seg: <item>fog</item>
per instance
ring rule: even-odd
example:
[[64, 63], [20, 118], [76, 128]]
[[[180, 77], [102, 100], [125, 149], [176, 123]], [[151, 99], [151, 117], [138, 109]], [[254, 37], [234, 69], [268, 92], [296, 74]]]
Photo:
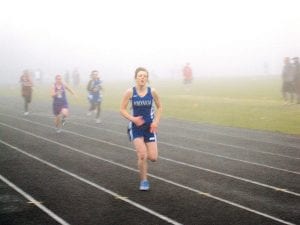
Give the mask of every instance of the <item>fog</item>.
[[300, 17], [299, 8], [300, 4], [298, 0], [251, 0], [247, 1], [233, 0], [210, 0], [204, 1], [198, 0], [154, 0], [150, 1], [140, 0], [114, 0], [102, 1], [80, 0], [76, 1], [56, 0], [47, 1], [31, 0], [23, 1], [11, 0], [2, 2], [0, 12], [0, 60], [1, 64], [0, 68], [1, 82], [8, 81], [12, 82], [16, 81], [24, 69], [36, 70], [40, 69], [43, 73], [46, 80], [51, 80], [54, 75], [77, 69], [83, 78], [87, 78], [91, 70], [98, 69], [104, 79], [131, 79], [135, 68], [139, 66], [145, 66], [156, 78], [177, 78], [181, 76], [180, 71], [186, 62], [190, 63], [196, 78], [215, 76], [245, 76], [276, 75], [280, 74], [283, 58], [287, 56], [300, 56]]

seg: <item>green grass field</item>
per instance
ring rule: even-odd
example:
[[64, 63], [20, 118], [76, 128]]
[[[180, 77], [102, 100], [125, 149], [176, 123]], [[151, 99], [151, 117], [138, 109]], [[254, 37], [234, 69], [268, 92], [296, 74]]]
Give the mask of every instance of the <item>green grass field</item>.
[[[284, 105], [280, 92], [281, 86], [281, 78], [267, 77], [256, 78], [244, 77], [242, 78], [212, 78], [198, 79], [187, 89], [180, 80], [153, 80], [150, 85], [157, 89], [163, 105], [163, 117], [169, 117], [198, 122], [216, 124], [235, 127], [239, 127], [279, 132], [300, 135], [300, 104]], [[104, 93], [103, 110], [111, 110], [118, 111], [122, 95], [127, 88], [132, 86], [133, 82], [117, 81], [119, 82], [106, 82], [104, 86]], [[79, 96], [78, 100], [68, 95], [71, 106], [73, 104], [89, 107], [86, 97], [85, 85], [76, 90]], [[51, 101], [49, 94], [50, 87], [36, 87], [34, 93], [33, 99], [37, 99], [45, 101]], [[11, 88], [7, 91], [2, 88], [1, 95], [20, 96], [20, 90], [15, 88]]]

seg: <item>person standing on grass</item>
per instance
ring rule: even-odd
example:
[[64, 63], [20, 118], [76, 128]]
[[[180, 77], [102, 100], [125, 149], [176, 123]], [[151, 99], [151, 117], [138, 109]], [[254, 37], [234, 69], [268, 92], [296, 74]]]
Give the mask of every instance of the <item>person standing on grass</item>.
[[294, 57], [293, 60], [293, 71], [294, 81], [294, 85], [296, 96], [297, 100], [296, 98], [296, 103], [299, 104], [300, 104], [300, 66], [299, 59], [298, 57]]
[[66, 118], [69, 114], [68, 105], [66, 94], [66, 90], [70, 92], [71, 94], [75, 95], [75, 92], [66, 84], [62, 81], [62, 76], [60, 75], [56, 75], [55, 78], [55, 82], [51, 90], [51, 95], [53, 99], [53, 112], [55, 116], [54, 120], [55, 124], [56, 132], [59, 133], [61, 132], [61, 128], [65, 125]]
[[282, 94], [286, 105], [290, 100], [290, 103], [292, 103], [294, 98], [294, 77], [293, 72], [292, 65], [290, 62], [290, 58], [288, 57], [287, 56], [284, 60], [284, 65], [282, 73]]
[[21, 76], [20, 78], [21, 88], [22, 95], [24, 99], [24, 114], [26, 117], [29, 113], [29, 104], [30, 104], [32, 99], [33, 83], [32, 79], [29, 73], [29, 71], [25, 70]]
[[186, 63], [186, 64], [183, 69], [182, 71], [183, 79], [183, 83], [186, 84], [191, 84], [193, 79], [193, 74], [192, 70], [190, 66], [190, 63]]
[[[162, 106], [157, 91], [147, 85], [149, 77], [148, 71], [144, 67], [140, 67], [135, 70], [135, 79], [136, 85], [132, 88], [127, 89], [121, 101], [120, 111], [121, 115], [130, 121], [128, 128], [129, 139], [132, 141], [137, 153], [138, 163], [138, 167], [140, 174], [140, 183], [139, 190], [144, 191], [149, 190], [150, 186], [149, 182], [147, 178], [148, 165], [147, 161], [150, 160], [154, 162], [158, 157], [157, 137], [156, 135], [162, 112]], [[131, 107], [132, 115], [126, 110], [130, 101]]]
[[90, 103], [90, 107], [88, 112], [87, 115], [90, 116], [95, 109], [96, 111], [96, 123], [101, 123], [100, 116], [101, 105], [102, 97], [101, 90], [102, 92], [102, 82], [99, 76], [99, 72], [97, 70], [93, 70], [91, 73], [91, 78], [87, 86], [88, 94], [88, 98]]

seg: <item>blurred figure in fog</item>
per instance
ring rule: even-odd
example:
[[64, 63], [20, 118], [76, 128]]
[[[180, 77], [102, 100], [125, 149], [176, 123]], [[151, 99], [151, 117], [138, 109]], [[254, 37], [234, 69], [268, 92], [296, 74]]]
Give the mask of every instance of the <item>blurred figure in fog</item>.
[[37, 69], [34, 73], [34, 77], [36, 82], [40, 84], [42, 83], [43, 79], [43, 75], [41, 69]]
[[21, 76], [19, 81], [21, 85], [21, 92], [24, 99], [24, 115], [28, 115], [29, 113], [29, 104], [30, 104], [32, 99], [33, 83], [32, 78], [28, 70], [25, 70]]
[[66, 94], [66, 90], [70, 92], [71, 94], [75, 95], [75, 92], [66, 84], [62, 81], [62, 76], [60, 75], [56, 75], [55, 78], [55, 82], [51, 90], [51, 96], [53, 99], [53, 113], [55, 116], [55, 121], [54, 119], [55, 124], [56, 132], [60, 133], [63, 126], [65, 125], [66, 119], [69, 113], [68, 106], [67, 98]]
[[183, 69], [182, 71], [183, 77], [183, 83], [186, 84], [191, 84], [193, 79], [193, 75], [192, 70], [190, 66], [190, 63], [186, 63], [186, 64]]
[[87, 88], [88, 94], [88, 98], [90, 103], [90, 107], [88, 112], [87, 114], [89, 117], [92, 113], [92, 112], [96, 110], [96, 123], [101, 123], [100, 116], [101, 105], [102, 97], [102, 82], [99, 76], [99, 72], [96, 70], [91, 71], [90, 80], [88, 83]]
[[300, 104], [300, 66], [299, 59], [298, 57], [294, 57], [293, 60], [293, 70], [294, 82], [294, 86], [297, 100], [296, 101], [297, 104]]
[[290, 63], [290, 59], [291, 58], [288, 57], [284, 58], [284, 65], [282, 73], [282, 93], [285, 103], [285, 104], [292, 103], [294, 99], [294, 78], [292, 64]]
[[70, 75], [69, 71], [66, 71], [64, 75], [64, 80], [68, 85], [70, 81]]
[[76, 87], [78, 87], [80, 83], [80, 75], [77, 69], [75, 69], [72, 74], [73, 85]]

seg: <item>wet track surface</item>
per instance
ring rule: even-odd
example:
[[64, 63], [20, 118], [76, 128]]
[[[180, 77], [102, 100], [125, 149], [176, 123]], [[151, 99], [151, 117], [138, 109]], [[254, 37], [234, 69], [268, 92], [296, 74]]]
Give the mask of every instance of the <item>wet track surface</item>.
[[164, 224], [273, 224], [296, 224], [300, 219], [300, 137], [282, 134], [194, 123], [167, 118], [162, 119], [159, 129], [159, 161], [154, 163], [149, 163], [149, 178], [152, 189], [148, 192], [137, 191], [139, 182], [135, 152], [126, 135], [127, 122], [116, 112], [102, 111], [102, 124], [96, 124], [93, 118], [86, 116], [86, 109], [78, 107], [71, 107], [71, 113], [63, 132], [59, 134], [55, 132], [51, 112], [51, 103], [34, 103], [28, 117], [22, 114], [22, 99], [16, 100], [1, 97], [0, 104], [0, 224], [76, 224], [80, 225], [95, 224], [159, 225]]

